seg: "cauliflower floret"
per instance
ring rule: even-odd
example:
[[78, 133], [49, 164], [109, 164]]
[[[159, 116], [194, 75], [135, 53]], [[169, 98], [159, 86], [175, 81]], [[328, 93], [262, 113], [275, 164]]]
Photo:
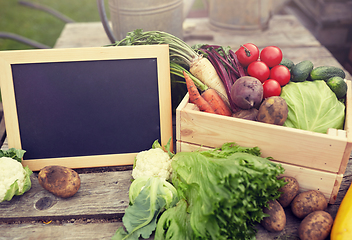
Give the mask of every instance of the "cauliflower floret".
[[12, 184], [18, 179], [17, 183], [19, 187], [20, 192], [22, 192], [25, 182], [25, 178], [26, 172], [23, 167], [21, 163], [11, 158], [7, 157], [1, 157], [0, 160], [0, 203], [4, 198], [6, 193]]
[[136, 161], [135, 166], [132, 172], [133, 179], [143, 176], [148, 176], [146, 177], [154, 176], [158, 176], [167, 180], [169, 179], [171, 174], [172, 170], [171, 164], [172, 160], [169, 156], [169, 154], [165, 152], [160, 148], [155, 148], [140, 152], [136, 155]]

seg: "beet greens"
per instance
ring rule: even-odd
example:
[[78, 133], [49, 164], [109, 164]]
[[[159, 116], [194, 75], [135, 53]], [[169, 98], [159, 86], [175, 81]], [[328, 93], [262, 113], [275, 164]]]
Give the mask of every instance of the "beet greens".
[[230, 47], [226, 48], [222, 46], [216, 45], [200, 44], [202, 45], [197, 45], [193, 46], [194, 49], [202, 53], [204, 57], [208, 58], [216, 70], [220, 78], [224, 84], [229, 101], [233, 112], [237, 112], [239, 109], [233, 102], [231, 98], [231, 88], [234, 82], [239, 78], [243, 76], [246, 76], [245, 72], [243, 68], [239, 62], [235, 52], [230, 49]]

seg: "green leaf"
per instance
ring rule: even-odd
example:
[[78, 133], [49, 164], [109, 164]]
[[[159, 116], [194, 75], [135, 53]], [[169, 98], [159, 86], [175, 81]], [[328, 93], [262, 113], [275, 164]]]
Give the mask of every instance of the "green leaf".
[[[175, 154], [170, 151], [171, 147], [170, 148], [171, 143], [171, 139], [172, 141], [171, 137], [170, 137], [167, 143], [164, 147], [166, 151], [167, 151], [170, 158], [172, 158], [174, 155]], [[155, 140], [152, 145], [153, 150], [154, 149], [156, 148], [160, 148], [164, 150], [162, 146], [161, 145], [158, 140]]]
[[189, 240], [193, 239], [193, 231], [190, 224], [190, 215], [187, 211], [187, 203], [184, 199], [179, 201], [175, 207], [167, 209], [165, 212], [163, 212], [158, 221], [155, 233], [155, 239], [164, 240], [166, 239], [171, 240]]
[[20, 190], [17, 182], [18, 180], [15, 181], [10, 187], [7, 191], [4, 197], [3, 201], [10, 201], [15, 195], [20, 196], [18, 195], [22, 195], [31, 188], [31, 182], [30, 177], [32, 173], [32, 172], [27, 166], [24, 168], [25, 172], [25, 182], [22, 190]]
[[24, 150], [12, 148], [11, 148], [7, 150], [0, 150], [0, 157], [7, 157], [12, 158], [20, 162], [22, 162], [22, 160], [23, 156], [26, 151]]
[[111, 239], [112, 240], [138, 240], [139, 238], [137, 234], [129, 234], [125, 231], [123, 227], [119, 227]]
[[284, 124], [284, 126], [321, 133], [327, 133], [328, 128], [343, 129], [343, 127], [345, 116], [345, 105], [336, 98], [336, 96], [327, 85], [325, 81], [321, 80], [314, 81], [296, 82], [291, 82], [282, 88], [281, 97], [285, 99], [289, 110], [287, 119]]
[[138, 239], [140, 236], [148, 239], [156, 227], [156, 222], [158, 217], [162, 211], [169, 207], [173, 207], [176, 203], [178, 201], [176, 189], [168, 182], [158, 177], [141, 177], [133, 181], [130, 187], [129, 193], [130, 203], [129, 207], [125, 211], [125, 213], [122, 219], [127, 232], [125, 234], [123, 230], [118, 230], [112, 239]]
[[[272, 162], [268, 159], [257, 156], [259, 149], [247, 149], [239, 147], [233, 144], [226, 144], [216, 151], [212, 150], [201, 152], [180, 152], [175, 155], [172, 164], [174, 170], [173, 174], [172, 181], [178, 192], [179, 196], [187, 201], [188, 206], [187, 211], [190, 216], [190, 224], [196, 239], [254, 239], [256, 231], [254, 225], [260, 222], [265, 215], [262, 210], [269, 200], [276, 199], [280, 196], [279, 188], [284, 185], [284, 181], [276, 178], [285, 171], [281, 165]], [[221, 153], [223, 148], [225, 152]], [[171, 226], [172, 222], [167, 224]], [[164, 236], [169, 233], [163, 233]], [[240, 151], [248, 151], [249, 153]]]

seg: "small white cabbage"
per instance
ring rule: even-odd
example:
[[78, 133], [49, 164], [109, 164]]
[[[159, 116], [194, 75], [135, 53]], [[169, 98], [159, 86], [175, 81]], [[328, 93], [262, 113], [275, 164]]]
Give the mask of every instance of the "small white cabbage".
[[19, 192], [22, 192], [26, 181], [26, 172], [21, 163], [16, 160], [13, 159], [8, 157], [1, 157], [0, 160], [0, 202], [3, 201], [7, 191], [9, 190], [11, 185], [16, 181], [17, 181]]
[[169, 154], [164, 151], [160, 148], [153, 148], [148, 150], [140, 152], [137, 154], [134, 168], [132, 172], [132, 177], [135, 179], [142, 176], [150, 177], [153, 176], [158, 176], [166, 180], [169, 179], [172, 172], [171, 164], [172, 160], [169, 156]]

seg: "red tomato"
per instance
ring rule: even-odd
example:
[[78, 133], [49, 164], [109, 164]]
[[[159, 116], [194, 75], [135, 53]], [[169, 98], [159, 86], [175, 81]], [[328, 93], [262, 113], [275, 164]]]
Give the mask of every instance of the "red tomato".
[[282, 65], [276, 65], [278, 66], [274, 66], [270, 71], [270, 75], [269, 78], [272, 79], [274, 79], [279, 82], [280, 85], [283, 86], [287, 84], [290, 80], [291, 75], [290, 71], [286, 66]]
[[279, 83], [276, 80], [272, 79], [267, 79], [263, 84], [263, 97], [264, 99], [272, 96], [280, 96], [281, 92], [281, 87]]
[[281, 49], [275, 46], [266, 46], [260, 53], [260, 60], [264, 62], [268, 65], [269, 68], [273, 67], [279, 64], [282, 60], [283, 55]]
[[251, 63], [255, 61], [259, 58], [259, 50], [257, 46], [251, 43], [247, 43], [240, 47], [236, 52], [237, 57], [241, 65], [245, 67], [249, 65]]
[[264, 62], [260, 61], [257, 61], [253, 62], [248, 66], [247, 71], [249, 75], [256, 78], [262, 82], [262, 83], [269, 78], [270, 72], [269, 68], [268, 67]]

